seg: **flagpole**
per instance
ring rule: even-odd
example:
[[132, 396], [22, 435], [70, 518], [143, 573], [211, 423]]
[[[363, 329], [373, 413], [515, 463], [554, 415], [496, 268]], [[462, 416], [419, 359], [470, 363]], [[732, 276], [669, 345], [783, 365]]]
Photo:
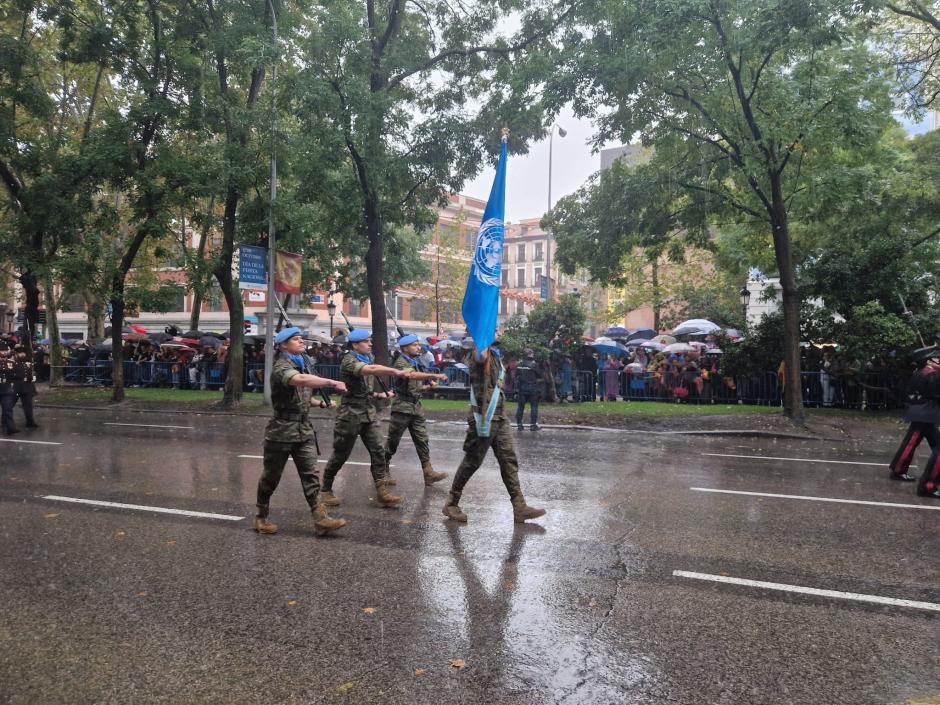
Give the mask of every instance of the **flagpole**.
[[268, 234], [268, 288], [266, 294], [266, 320], [264, 377], [263, 386], [265, 402], [269, 407], [272, 403], [270, 379], [273, 368], [274, 346], [275, 280], [276, 254], [275, 204], [277, 192], [276, 137], [276, 117], [277, 48], [278, 44], [277, 23], [273, 0], [268, 0], [272, 18], [272, 27], [275, 52], [272, 64], [272, 99], [271, 150], [270, 163], [271, 171]]

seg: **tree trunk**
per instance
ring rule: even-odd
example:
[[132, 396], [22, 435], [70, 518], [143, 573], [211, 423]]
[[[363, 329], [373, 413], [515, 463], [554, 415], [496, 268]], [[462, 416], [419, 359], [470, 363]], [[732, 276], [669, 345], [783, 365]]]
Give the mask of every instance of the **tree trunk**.
[[122, 331], [124, 319], [124, 279], [119, 274], [115, 276], [113, 292], [110, 301], [112, 309], [111, 323], [112, 331], [111, 337], [112, 343], [112, 401], [118, 403], [123, 401], [125, 397], [123, 359], [123, 348]]
[[44, 288], [47, 323], [47, 336], [50, 341], [50, 371], [49, 382], [51, 386], [59, 382], [62, 372], [62, 348], [60, 342], [60, 336], [57, 318], [57, 303], [54, 293], [54, 289], [51, 272], [45, 278]]
[[662, 307], [659, 280], [659, 276], [658, 255], [657, 258], [652, 260], [651, 265], [651, 277], [653, 293], [653, 298], [652, 305], [654, 318], [653, 327], [657, 332], [660, 331], [661, 319], [661, 311]]
[[383, 285], [384, 276], [383, 240], [378, 212], [378, 204], [376, 198], [367, 198], [364, 208], [369, 246], [366, 255], [367, 282], [372, 318], [373, 351], [377, 364], [388, 365], [389, 359], [387, 324]]
[[214, 273], [229, 309], [230, 341], [226, 367], [227, 371], [224, 386], [224, 392], [221, 404], [222, 408], [235, 408], [242, 399], [244, 367], [244, 312], [240, 289], [233, 288], [232, 265], [234, 250], [234, 237], [236, 226], [236, 218], [239, 195], [235, 187], [230, 187], [227, 192], [223, 221], [223, 244], [218, 263]]
[[99, 296], [84, 292], [83, 295], [86, 305], [87, 329], [86, 339], [101, 339], [104, 335], [104, 303]]
[[190, 320], [190, 330], [198, 330], [200, 320], [203, 298], [201, 289], [197, 287], [194, 290]]
[[33, 361], [33, 345], [38, 327], [40, 294], [38, 286], [38, 277], [31, 271], [27, 270], [20, 275], [20, 282], [24, 290], [26, 301], [24, 328], [26, 333], [22, 342], [25, 346], [28, 360]]
[[781, 177], [771, 173], [772, 204], [771, 223], [773, 230], [773, 240], [782, 291], [784, 320], [784, 390], [783, 407], [784, 415], [795, 422], [802, 423], [805, 419], [805, 414], [802, 397], [802, 382], [800, 364], [800, 295], [797, 288], [791, 254], [788, 226], [788, 218], [784, 199]]

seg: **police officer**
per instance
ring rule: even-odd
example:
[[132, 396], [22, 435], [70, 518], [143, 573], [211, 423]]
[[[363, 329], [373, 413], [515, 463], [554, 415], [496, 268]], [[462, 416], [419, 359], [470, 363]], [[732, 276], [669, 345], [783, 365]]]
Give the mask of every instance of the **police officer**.
[[14, 361], [12, 373], [14, 397], [13, 406], [17, 400], [21, 402], [26, 420], [26, 428], [38, 428], [34, 418], [34, 409], [33, 400], [37, 393], [35, 384], [36, 376], [34, 364], [29, 361], [25, 345], [17, 345], [14, 349]]
[[384, 507], [398, 507], [404, 498], [389, 493], [386, 472], [386, 459], [384, 443], [378, 423], [374, 400], [394, 398], [394, 391], [375, 392], [373, 384], [375, 376], [388, 376], [409, 379], [414, 373], [408, 371], [374, 364], [372, 356], [372, 339], [370, 331], [356, 329], [349, 332], [347, 338], [350, 348], [341, 361], [340, 370], [341, 377], [347, 389], [337, 411], [334, 429], [333, 452], [324, 471], [323, 488], [323, 502], [329, 506], [339, 506], [340, 500], [333, 492], [333, 481], [351, 453], [357, 438], [362, 439], [370, 455], [370, 469], [376, 488], [378, 503]]
[[14, 390], [14, 361], [12, 357], [12, 351], [5, 341], [0, 340], [0, 412], [3, 428], [5, 435], [11, 435], [19, 432], [14, 421], [13, 411], [16, 401], [16, 394]]
[[[305, 497], [312, 511], [317, 535], [327, 534], [344, 526], [346, 520], [330, 518], [320, 498], [320, 487], [317, 471], [318, 452], [315, 431], [308, 415], [313, 389], [331, 388], [342, 394], [347, 390], [343, 383], [313, 375], [313, 362], [304, 354], [305, 344], [299, 328], [291, 327], [280, 332], [275, 338], [277, 354], [270, 379], [272, 404], [275, 416], [267, 423], [264, 439], [264, 467], [257, 489], [257, 514], [254, 520], [254, 530], [263, 534], [275, 534], [278, 526], [268, 521], [270, 499], [281, 478], [284, 467], [289, 457], [293, 457]], [[327, 403], [320, 401], [319, 405], [324, 408]]]
[[[936, 424], [940, 422], [940, 350], [935, 346], [915, 350], [913, 354], [914, 359], [920, 366], [913, 376], [910, 383], [909, 399], [912, 403], [905, 417], [913, 426], [916, 422], [922, 431], [928, 426], [932, 427], [933, 437], [932, 451], [917, 485], [917, 495], [934, 499], [940, 499], [940, 441], [936, 434]], [[929, 440], [931, 435], [924, 434]]]
[[917, 369], [909, 382], [908, 405], [904, 418], [910, 425], [890, 465], [890, 479], [898, 481], [913, 482], [916, 478], [907, 473], [916, 449], [922, 440], [927, 440], [931, 449], [936, 450], [940, 444], [940, 431], [936, 428], [940, 420], [940, 406], [925, 394], [927, 384], [940, 370], [936, 362], [931, 359], [938, 356], [937, 346], [931, 346], [912, 351], [912, 359]]
[[[432, 466], [430, 457], [428, 432], [421, 402], [421, 395], [437, 381], [443, 381], [447, 379], [446, 375], [426, 372], [420, 359], [421, 347], [417, 335], [403, 335], [398, 341], [399, 353], [394, 364], [395, 369], [411, 372], [411, 378], [397, 378], [395, 393], [392, 401], [391, 416], [385, 448], [386, 462], [390, 464], [391, 459], [397, 451], [401, 439], [405, 431], [409, 431], [421, 464], [426, 487], [447, 477], [447, 473], [435, 471]], [[387, 480], [391, 485], [395, 483], [387, 470]], [[430, 385], [422, 384], [430, 381]]]
[[546, 510], [528, 506], [523, 496], [518, 476], [518, 461], [514, 450], [511, 428], [504, 415], [502, 390], [505, 378], [499, 347], [502, 337], [502, 329], [497, 328], [492, 346], [477, 359], [474, 350], [468, 355], [471, 395], [471, 413], [468, 419], [468, 428], [463, 448], [465, 455], [455, 474], [449, 495], [442, 512], [447, 518], [460, 522], [467, 522], [467, 515], [458, 506], [464, 486], [481, 465], [488, 449], [492, 448], [498, 462], [502, 479], [512, 501], [514, 520], [517, 524], [544, 515]]
[[526, 403], [530, 404], [530, 427], [532, 431], [541, 430], [538, 423], [539, 403], [541, 396], [541, 390], [544, 372], [541, 364], [536, 361], [534, 351], [528, 347], [523, 353], [523, 359], [517, 364], [515, 373], [517, 400], [516, 423], [518, 430], [523, 430], [523, 420]]

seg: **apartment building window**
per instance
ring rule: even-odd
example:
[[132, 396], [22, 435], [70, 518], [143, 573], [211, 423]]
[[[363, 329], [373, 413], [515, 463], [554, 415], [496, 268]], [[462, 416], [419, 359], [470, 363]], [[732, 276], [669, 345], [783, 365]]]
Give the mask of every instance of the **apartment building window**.
[[509, 274], [508, 269], [502, 269], [501, 274], [501, 282], [503, 287], [509, 287]]
[[524, 306], [524, 302], [520, 300], [516, 300], [516, 308], [515, 313], [518, 315], [522, 315], [525, 313]]
[[526, 247], [525, 243], [521, 243], [517, 245], [517, 251], [516, 262], [526, 262]]
[[499, 314], [503, 316], [507, 315], [508, 311], [508, 298], [504, 296], [505, 297], [500, 297], [500, 301]]
[[534, 267], [534, 275], [533, 286], [541, 286], [542, 268], [540, 267]]
[[517, 281], [516, 286], [519, 288], [525, 288], [525, 269], [521, 268], [517, 270]]
[[540, 241], [535, 243], [534, 244], [535, 248], [534, 257], [534, 261], [540, 261], [544, 260], [544, 243]]

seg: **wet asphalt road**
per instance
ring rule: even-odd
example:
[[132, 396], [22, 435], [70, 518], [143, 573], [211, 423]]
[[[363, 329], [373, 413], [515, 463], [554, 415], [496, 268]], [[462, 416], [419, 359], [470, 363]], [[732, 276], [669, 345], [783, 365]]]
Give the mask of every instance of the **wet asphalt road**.
[[[887, 482], [885, 466], [895, 448], [874, 437], [843, 443], [552, 429], [517, 434], [523, 487], [530, 503], [549, 511], [537, 525], [516, 526], [492, 456], [463, 493], [469, 524], [449, 525], [439, 513], [450, 481], [425, 490], [414, 450], [406, 440], [392, 468], [407, 502], [401, 511], [376, 508], [367, 466], [351, 464], [342, 471], [335, 490], [345, 503], [335, 513], [350, 522], [336, 537], [317, 539], [291, 463], [272, 503], [272, 519], [282, 527], [277, 537], [260, 536], [249, 530], [261, 460], [240, 455], [261, 455], [262, 418], [149, 413], [123, 415], [45, 409], [40, 430], [14, 438], [61, 445], [0, 442], [0, 703], [551, 703], [814, 704], [877, 705], [940, 702], [940, 510], [940, 504], [916, 497], [912, 486]], [[435, 466], [452, 473], [461, 456], [462, 424], [438, 423], [431, 430]], [[205, 518], [67, 503], [48, 495], [218, 514]], [[909, 606], [792, 591], [813, 588], [920, 603]], [[873, 505], [711, 492], [702, 489], [872, 501]], [[760, 581], [771, 585], [720, 583], [708, 576]], [[332, 427], [322, 424], [321, 449], [328, 455]], [[766, 457], [838, 460], [842, 463], [770, 460]], [[161, 424], [180, 428], [147, 428], [113, 423]], [[369, 459], [360, 444], [351, 460]]]

